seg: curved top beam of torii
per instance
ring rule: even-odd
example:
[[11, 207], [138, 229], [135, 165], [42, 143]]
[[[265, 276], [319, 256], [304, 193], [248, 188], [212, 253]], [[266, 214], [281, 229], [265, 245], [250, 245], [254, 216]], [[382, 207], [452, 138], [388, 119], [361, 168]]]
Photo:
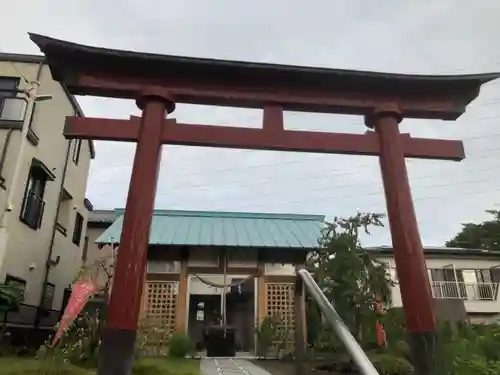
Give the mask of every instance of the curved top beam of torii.
[[499, 77], [500, 73], [492, 73], [469, 75], [411, 75], [284, 65], [170, 56], [109, 49], [86, 46], [31, 33], [30, 37], [46, 56], [54, 78], [66, 86], [74, 95], [88, 95], [135, 99], [144, 86], [160, 86], [167, 87], [177, 103], [184, 103], [256, 108], [262, 108], [270, 104], [277, 104], [285, 110], [364, 115], [372, 112], [375, 107], [384, 102], [397, 102], [405, 118], [421, 118], [454, 120], [464, 112], [467, 105], [478, 96], [481, 85]]

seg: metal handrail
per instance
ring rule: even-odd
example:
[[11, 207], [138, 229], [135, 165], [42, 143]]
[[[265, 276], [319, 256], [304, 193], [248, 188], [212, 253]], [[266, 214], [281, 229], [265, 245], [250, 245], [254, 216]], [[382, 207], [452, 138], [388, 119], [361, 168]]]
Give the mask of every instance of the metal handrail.
[[301, 269], [296, 273], [302, 280], [307, 291], [314, 299], [327, 320], [332, 326], [332, 327], [339, 338], [343, 343], [361, 372], [364, 375], [379, 375], [379, 373], [374, 366], [366, 354], [347, 327], [332, 305], [328, 300], [315, 281], [310, 273], [305, 269]]

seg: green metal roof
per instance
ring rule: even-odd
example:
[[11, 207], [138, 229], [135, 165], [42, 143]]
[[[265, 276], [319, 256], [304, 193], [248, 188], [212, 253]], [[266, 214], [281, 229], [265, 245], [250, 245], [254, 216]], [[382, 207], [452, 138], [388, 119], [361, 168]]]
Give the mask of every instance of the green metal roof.
[[[240, 247], [260, 247], [310, 249], [317, 247], [325, 217], [320, 215], [280, 214], [250, 213], [187, 211], [155, 210], [153, 217], [150, 234], [150, 244], [159, 245], [223, 246]], [[117, 219], [113, 223], [95, 242], [99, 244], [109, 244], [118, 243], [120, 238], [123, 220], [123, 210], [116, 210]]]

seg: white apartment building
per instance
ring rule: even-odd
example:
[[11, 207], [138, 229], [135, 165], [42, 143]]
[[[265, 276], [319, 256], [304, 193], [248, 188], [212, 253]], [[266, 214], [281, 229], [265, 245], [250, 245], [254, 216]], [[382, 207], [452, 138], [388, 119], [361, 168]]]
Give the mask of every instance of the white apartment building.
[[[433, 296], [437, 301], [450, 300], [462, 302], [466, 313], [471, 322], [491, 322], [500, 321], [500, 301], [498, 297], [498, 293], [500, 278], [500, 252], [480, 249], [450, 248], [442, 247], [426, 247], [424, 249], [429, 278]], [[395, 265], [392, 248], [387, 247], [369, 249], [377, 254], [378, 259], [389, 264], [392, 277], [396, 284], [393, 289], [393, 306], [398, 307], [402, 306], [401, 297]]]
[[[7, 245], [0, 250], [0, 281], [18, 285], [25, 291], [24, 309], [20, 310], [19, 324], [32, 320], [33, 311], [29, 306], [42, 306], [46, 309], [56, 310], [53, 315], [62, 308], [69, 296], [69, 289], [82, 262], [82, 255], [87, 244], [86, 239], [87, 218], [92, 206], [85, 196], [90, 163], [96, 154], [91, 140], [67, 140], [63, 135], [66, 116], [83, 116], [82, 111], [74, 97], [51, 77], [51, 73], [42, 56], [8, 54], [2, 53], [0, 57], [0, 213], [6, 208], [6, 189], [11, 186], [16, 160], [20, 157], [21, 163], [12, 202], [13, 210], [7, 228], [9, 234]], [[32, 113], [26, 146], [21, 156], [19, 150], [23, 120], [28, 116], [26, 96], [23, 92], [31, 80], [39, 81], [39, 94], [52, 96], [36, 104]]]

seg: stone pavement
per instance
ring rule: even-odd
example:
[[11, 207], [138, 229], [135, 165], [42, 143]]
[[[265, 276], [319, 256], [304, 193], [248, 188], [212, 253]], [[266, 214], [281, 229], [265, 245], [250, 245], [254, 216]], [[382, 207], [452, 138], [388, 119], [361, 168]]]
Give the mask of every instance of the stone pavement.
[[250, 360], [231, 358], [204, 358], [201, 362], [201, 371], [202, 375], [271, 375], [270, 373], [249, 361]]

